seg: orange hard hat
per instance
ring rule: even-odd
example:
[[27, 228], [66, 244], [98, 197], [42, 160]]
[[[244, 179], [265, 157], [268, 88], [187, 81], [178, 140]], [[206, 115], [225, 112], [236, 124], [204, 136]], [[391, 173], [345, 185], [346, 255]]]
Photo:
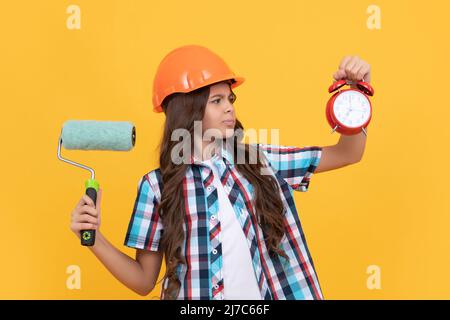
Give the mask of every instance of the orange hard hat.
[[237, 77], [231, 70], [222, 58], [210, 50], [204, 47], [196, 45], [187, 45], [175, 49], [166, 55], [161, 62], [156, 73], [153, 84], [153, 110], [158, 113], [163, 112], [162, 105], [163, 100], [168, 96], [177, 92], [186, 93], [214, 83], [226, 80], [235, 80], [231, 87], [234, 88], [246, 81], [243, 77]]

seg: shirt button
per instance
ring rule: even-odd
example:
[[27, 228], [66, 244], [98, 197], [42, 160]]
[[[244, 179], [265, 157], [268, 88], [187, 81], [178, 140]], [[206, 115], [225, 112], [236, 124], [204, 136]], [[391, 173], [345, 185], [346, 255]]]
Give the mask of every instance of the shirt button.
[[214, 286], [215, 289], [218, 289], [219, 287], [216, 283]]
[[214, 248], [212, 252], [214, 253], [212, 254], [217, 254], [217, 250], [215, 249]]
[[211, 218], [213, 220], [217, 217], [214, 215], [212, 215]]
[[210, 187], [209, 185], [207, 188], [208, 191], [211, 191], [212, 189], [211, 185]]

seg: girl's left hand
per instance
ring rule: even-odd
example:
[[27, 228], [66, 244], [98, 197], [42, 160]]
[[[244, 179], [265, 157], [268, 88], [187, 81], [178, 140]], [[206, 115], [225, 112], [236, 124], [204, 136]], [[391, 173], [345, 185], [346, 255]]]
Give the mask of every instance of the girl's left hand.
[[370, 83], [371, 79], [371, 67], [368, 63], [361, 59], [357, 56], [345, 56], [341, 61], [339, 68], [333, 75], [333, 79], [337, 80], [343, 79], [350, 80], [354, 82], [365, 80], [363, 81]]

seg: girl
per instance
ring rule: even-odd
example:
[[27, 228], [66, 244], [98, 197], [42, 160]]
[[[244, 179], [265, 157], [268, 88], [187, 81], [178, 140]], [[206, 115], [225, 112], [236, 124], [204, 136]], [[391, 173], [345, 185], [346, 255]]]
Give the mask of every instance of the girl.
[[[154, 80], [153, 91], [154, 112], [165, 112], [165, 124], [160, 149], [160, 167], [144, 175], [138, 183], [137, 195], [125, 239], [125, 245], [136, 249], [136, 259], [131, 258], [114, 247], [99, 231], [100, 222], [101, 188], [95, 206], [90, 198], [84, 195], [73, 211], [71, 229], [79, 237], [82, 229], [97, 229], [96, 244], [89, 248], [114, 276], [125, 285], [140, 295], [146, 295], [154, 289], [164, 255], [166, 267], [161, 294], [161, 299], [324, 299], [295, 205], [293, 191], [307, 191], [312, 173], [334, 169], [355, 162], [337, 156], [339, 148], [314, 146], [300, 148], [256, 143], [248, 144], [241, 143], [243, 126], [236, 116], [233, 104], [237, 97], [232, 90], [244, 82], [243, 78], [235, 76], [222, 59], [206, 48], [192, 45], [175, 49], [162, 60]], [[346, 62], [335, 75], [335, 79], [346, 77], [357, 79], [368, 75], [367, 65], [360, 60], [347, 58]], [[198, 138], [194, 131], [199, 122], [203, 133], [211, 131], [215, 141], [213, 147], [204, 133]], [[179, 134], [184, 134], [183, 145], [180, 150]]]

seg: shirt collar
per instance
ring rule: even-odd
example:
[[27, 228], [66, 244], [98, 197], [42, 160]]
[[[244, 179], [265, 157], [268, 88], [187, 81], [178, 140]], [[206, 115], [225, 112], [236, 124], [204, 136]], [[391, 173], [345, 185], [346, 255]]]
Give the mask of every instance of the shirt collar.
[[[220, 159], [223, 159], [227, 165], [231, 165], [234, 164], [233, 148], [232, 147], [228, 142], [224, 142], [219, 150], [219, 152], [214, 153], [210, 159], [213, 161]], [[204, 161], [196, 157], [194, 156], [196, 155], [191, 155], [190, 162], [192, 164], [203, 165]]]

